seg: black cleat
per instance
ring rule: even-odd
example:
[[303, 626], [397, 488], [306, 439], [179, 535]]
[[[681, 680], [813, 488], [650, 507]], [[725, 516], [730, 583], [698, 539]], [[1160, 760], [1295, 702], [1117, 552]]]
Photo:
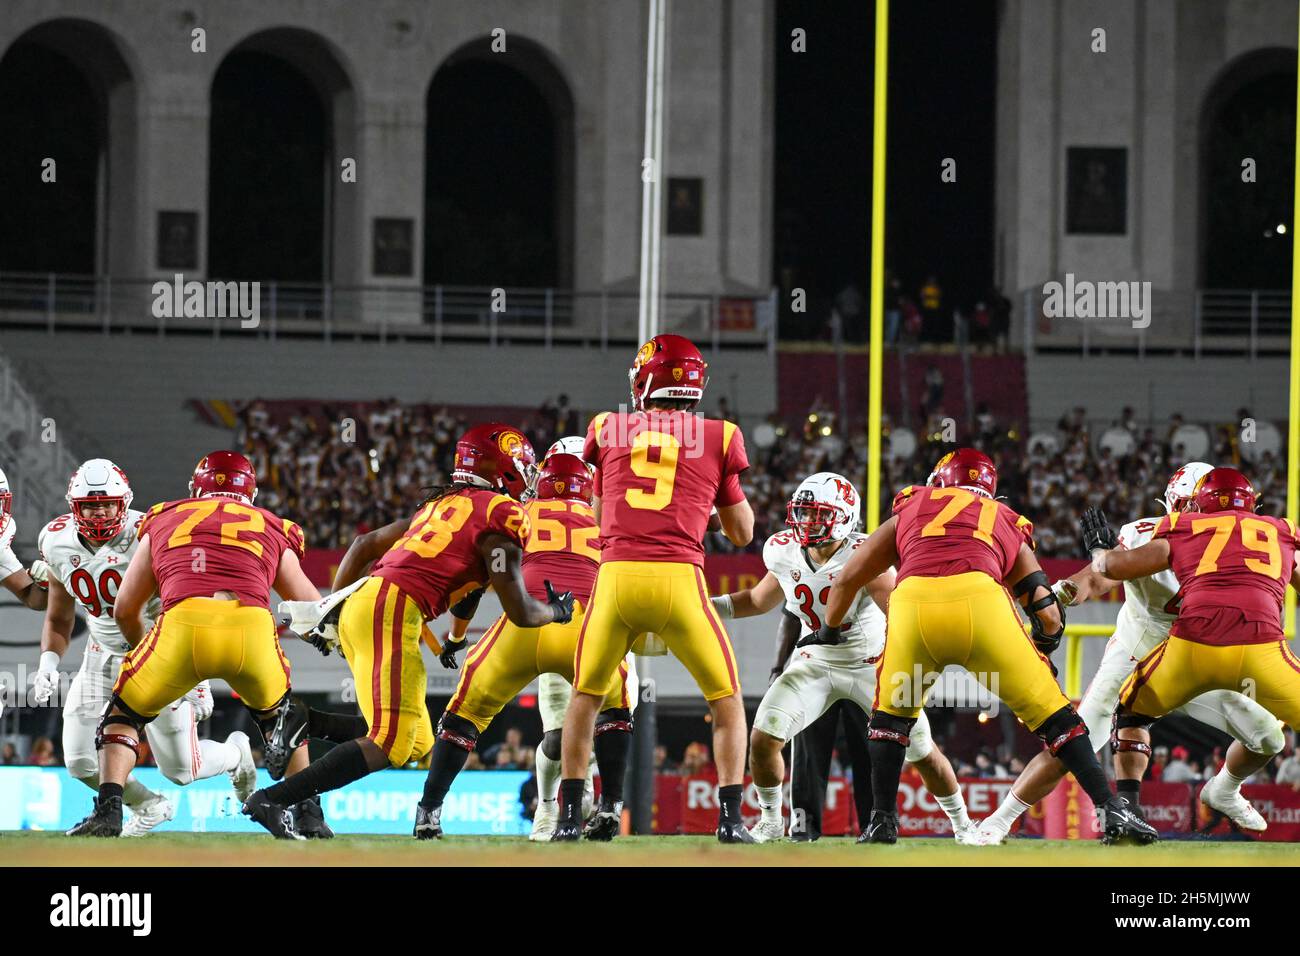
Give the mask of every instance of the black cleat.
[[1158, 841], [1158, 833], [1145, 819], [1137, 806], [1112, 795], [1097, 811], [1101, 831], [1100, 840], [1105, 846], [1120, 843], [1135, 843], [1139, 845], [1147, 845]]
[[556, 825], [549, 842], [576, 842], [582, 837], [582, 828], [579, 822], [561, 819]]
[[896, 844], [898, 839], [898, 818], [896, 813], [877, 810], [873, 810], [867, 826], [858, 837], [856, 842], [860, 844], [866, 843], [877, 844]]
[[441, 806], [431, 809], [426, 808], [421, 805], [417, 804], [415, 822], [412, 836], [420, 840], [440, 839], [444, 834], [440, 824]]
[[265, 767], [273, 780], [278, 781], [284, 777], [288, 763], [296, 749], [306, 740], [309, 707], [299, 699], [291, 697], [281, 705], [270, 734], [265, 736], [263, 758]]
[[242, 814], [247, 815], [278, 839], [299, 840], [305, 839], [296, 829], [293, 814], [289, 809], [272, 802], [262, 789], [253, 793], [243, 805]]
[[308, 839], [332, 839], [335, 835], [324, 818], [319, 794], [301, 802], [293, 807], [292, 811], [295, 829], [304, 837]]
[[738, 821], [720, 821], [716, 834], [719, 842], [729, 844], [755, 844], [758, 843], [742, 822]]
[[603, 842], [612, 841], [621, 831], [621, 823], [623, 806], [622, 801], [616, 801], [606, 802], [603, 798], [595, 813], [587, 823], [584, 832], [585, 839]]
[[82, 820], [65, 833], [69, 836], [120, 837], [123, 824], [123, 808], [121, 796], [102, 798], [94, 797], [94, 808], [91, 814]]

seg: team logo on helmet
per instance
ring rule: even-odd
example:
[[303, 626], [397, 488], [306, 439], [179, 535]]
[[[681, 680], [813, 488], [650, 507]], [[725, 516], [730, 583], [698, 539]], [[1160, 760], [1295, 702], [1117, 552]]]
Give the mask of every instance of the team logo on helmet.
[[672, 374], [674, 381], [680, 382], [683, 376], [683, 369], [679, 367], [672, 368]]
[[553, 486], [557, 495], [563, 495], [566, 490], [566, 483], [562, 480], [557, 480], [553, 482]]
[[223, 473], [217, 473], [214, 477], [215, 482], [219, 486], [224, 484], [227, 476]]
[[634, 368], [639, 368], [651, 359], [654, 355], [656, 350], [655, 342], [651, 341], [645, 343], [639, 350], [634, 360]]
[[978, 469], [970, 468], [968, 471], [968, 478], [973, 481], [978, 478], [980, 473]]
[[840, 479], [834, 479], [837, 491], [849, 506], [853, 506], [855, 499], [854, 491], [851, 484]]
[[524, 442], [523, 436], [517, 432], [509, 432], [504, 432], [499, 436], [498, 443], [502, 452], [512, 457], [518, 457], [521, 453]]
[[956, 452], [948, 452], [943, 456], [935, 466], [934, 470], [937, 471], [944, 467], [954, 456]]

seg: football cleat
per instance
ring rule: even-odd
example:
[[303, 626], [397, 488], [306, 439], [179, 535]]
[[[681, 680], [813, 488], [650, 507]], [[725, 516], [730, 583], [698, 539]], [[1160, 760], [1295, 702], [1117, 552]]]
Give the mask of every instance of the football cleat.
[[281, 704], [271, 734], [265, 739], [264, 764], [272, 779], [278, 781], [284, 777], [288, 763], [297, 747], [301, 745], [306, 736], [309, 710], [306, 704], [299, 699], [291, 697]]
[[1101, 832], [1099, 839], [1105, 846], [1123, 842], [1132, 842], [1138, 845], [1147, 845], [1158, 841], [1158, 833], [1150, 824], [1146, 822], [1138, 808], [1115, 796], [1111, 796], [1102, 807], [1097, 809]]
[[898, 841], [898, 820], [897, 813], [878, 810], [873, 810], [867, 826], [857, 838], [857, 843], [894, 844]]
[[595, 814], [587, 823], [584, 832], [585, 839], [603, 842], [611, 841], [620, 833], [623, 806], [622, 801], [606, 802], [603, 798]]
[[954, 826], [953, 836], [956, 842], [962, 845], [973, 845], [971, 842], [975, 837], [978, 832], [979, 828], [978, 824], [973, 820], [969, 820], [961, 826]]
[[234, 746], [240, 751], [240, 759], [236, 768], [227, 772], [231, 780], [233, 788], [241, 804], [247, 801], [256, 788], [257, 771], [247, 734], [241, 731], [234, 731], [227, 738], [226, 743]]
[[66, 832], [68, 836], [116, 837], [122, 835], [123, 825], [122, 819], [123, 811], [122, 800], [120, 796], [102, 798], [94, 797], [94, 808], [92, 813]]
[[557, 823], [550, 838], [550, 842], [576, 842], [581, 838], [582, 832], [580, 824], [576, 822], [565, 820]]
[[1242, 794], [1239, 789], [1230, 791], [1218, 785], [1216, 776], [1204, 785], [1200, 792], [1200, 800], [1206, 807], [1224, 814], [1237, 826], [1243, 830], [1254, 832], [1264, 832], [1268, 825], [1265, 819]]
[[965, 829], [957, 837], [959, 844], [970, 846], [990, 846], [1003, 845], [1008, 837], [1008, 832], [999, 827], [990, 825], [988, 819], [972, 829]]
[[274, 803], [267, 797], [265, 791], [260, 790], [253, 793], [243, 805], [242, 814], [247, 815], [278, 839], [303, 840], [304, 838], [296, 829], [292, 812], [287, 808]]
[[781, 818], [773, 819], [762, 818], [748, 830], [755, 843], [765, 843], [781, 841], [785, 836], [784, 822]]
[[440, 819], [442, 810], [441, 806], [431, 809], [426, 808], [421, 805], [417, 804], [415, 822], [412, 836], [420, 840], [439, 839], [444, 835], [440, 823]]
[[305, 839], [332, 839], [335, 835], [325, 820], [319, 795], [300, 802], [293, 807], [292, 811], [295, 828]]
[[716, 832], [719, 842], [729, 844], [754, 844], [758, 842], [741, 821], [726, 821], [720, 823]]
[[534, 816], [532, 830], [529, 836], [529, 840], [535, 842], [545, 842], [549, 841], [557, 825], [559, 813], [558, 800], [539, 800]]
[[176, 811], [175, 805], [163, 795], [158, 795], [131, 809], [132, 814], [122, 827], [122, 837], [142, 837], [159, 825], [174, 818]]

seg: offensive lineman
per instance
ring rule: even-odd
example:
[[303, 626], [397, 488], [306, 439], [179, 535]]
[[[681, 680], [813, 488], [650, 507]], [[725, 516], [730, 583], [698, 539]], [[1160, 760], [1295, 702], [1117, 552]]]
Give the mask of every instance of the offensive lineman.
[[[137, 548], [137, 530], [145, 515], [129, 508], [134, 494], [124, 473], [108, 459], [92, 459], [82, 464], [71, 476], [66, 498], [70, 511], [54, 519], [39, 535], [39, 551], [48, 568], [49, 599], [42, 632], [40, 661], [33, 687], [34, 702], [47, 705], [59, 680], [58, 667], [70, 644], [78, 602], [86, 612], [89, 634], [81, 665], [71, 685], [63, 710], [63, 754], [69, 774], [98, 793], [100, 783], [95, 734], [124, 658], [131, 648], [113, 619], [114, 604], [124, 572]], [[246, 733], [235, 731], [224, 742], [197, 739], [196, 724], [211, 715], [213, 700], [206, 680], [164, 708], [145, 733], [162, 775], [179, 786], [227, 772], [241, 803], [254, 789], [256, 770]], [[175, 815], [173, 802], [128, 776], [121, 797], [133, 815], [122, 828], [122, 836], [140, 836]], [[145, 614], [152, 621], [159, 616], [160, 602], [155, 598], [147, 603]]]
[[[1032, 523], [996, 500], [997, 471], [992, 461], [976, 449], [962, 448], [939, 459], [925, 487], [906, 487], [895, 496], [892, 515], [853, 554], [831, 587], [821, 639], [831, 643], [841, 639], [840, 626], [864, 584], [896, 565], [898, 579], [888, 608], [888, 638], [878, 670], [877, 694], [869, 729], [874, 808], [866, 834], [868, 842], [893, 843], [897, 840], [897, 792], [905, 750], [924, 703], [925, 684], [913, 686], [914, 673], [934, 674], [950, 663], [965, 666], [986, 689], [1002, 698], [1077, 778], [1102, 817], [1104, 842], [1130, 836], [1144, 843], [1155, 841], [1157, 832], [1112, 792], [1087, 738], [1087, 728], [1057, 684], [1045, 655], [1058, 646], [1065, 627], [1058, 601], [1032, 552]], [[1034, 639], [1026, 636], [1008, 588], [1029, 613]]]
[[560, 818], [551, 840], [574, 841], [581, 835], [581, 803], [597, 714], [616, 672], [637, 638], [646, 633], [657, 634], [693, 677], [710, 707], [719, 781], [720, 820], [717, 835], [721, 842], [754, 843], [740, 817], [745, 750], [745, 715], [734, 654], [725, 630], [709, 600], [702, 570], [704, 534], [715, 506], [724, 533], [736, 546], [746, 546], [753, 537], [753, 513], [738, 480], [749, 465], [738, 426], [694, 414], [708, 384], [707, 364], [690, 340], [669, 334], [656, 336], [639, 349], [629, 372], [633, 410], [598, 414], [589, 427], [582, 457], [597, 468], [596, 509], [602, 542], [601, 563], [576, 652], [574, 691], [563, 729]]
[[[1139, 740], [1124, 739], [1112, 726], [1121, 687], [1139, 660], [1167, 640], [1175, 616], [1180, 585], [1170, 569], [1124, 582], [1125, 600], [1097, 671], [1080, 704], [1078, 713], [1087, 725], [1093, 748], [1099, 752], [1109, 742], [1113, 749], [1118, 794], [1140, 811], [1141, 774], [1136, 772], [1133, 753], [1149, 756], [1151, 747]], [[1176, 711], [1234, 736], [1229, 752], [1234, 765], [1248, 752], [1267, 758], [1279, 752], [1286, 742], [1279, 721], [1250, 698], [1232, 691], [1215, 690], [1191, 700]], [[1044, 750], [1031, 760], [997, 810], [982, 822], [970, 842], [976, 845], [1000, 844], [1017, 818], [1049, 793], [1066, 774], [1063, 765]], [[1263, 831], [1268, 824], [1240, 792], [1240, 779], [1231, 777], [1225, 766], [1201, 792], [1201, 799], [1206, 805], [1227, 815], [1244, 830]], [[1214, 468], [1208, 463], [1191, 462], [1176, 471], [1169, 480], [1162, 502], [1167, 515], [1189, 511], [1196, 483]], [[1108, 592], [1118, 583], [1087, 567], [1052, 586], [1069, 607]], [[1119, 529], [1118, 546], [1131, 551], [1150, 542], [1161, 518], [1152, 517], [1130, 522]]]
[[[850, 700], [869, 715], [876, 693], [876, 666], [885, 645], [885, 615], [895, 576], [891, 569], [867, 584], [843, 618], [840, 644], [823, 644], [818, 640], [830, 587], [853, 551], [868, 539], [856, 530], [860, 519], [860, 498], [849, 479], [825, 471], [807, 478], [798, 486], [787, 507], [787, 530], [771, 535], [762, 553], [768, 572], [754, 588], [711, 598], [720, 618], [745, 617], [766, 613], [781, 603], [800, 620], [802, 634], [792, 659], [762, 697], [751, 733], [751, 769], [763, 817], [749, 832], [759, 844], [781, 839], [785, 833], [782, 815], [783, 747], [838, 700]], [[949, 761], [932, 743], [927, 716], [922, 710], [908, 744], [906, 760], [915, 765], [926, 785], [951, 820], [957, 840], [974, 826], [967, 813], [958, 781]]]
[[[93, 812], [67, 832], [72, 836], [117, 836], [121, 833], [123, 787], [137, 759], [140, 734], [172, 701], [212, 676], [225, 680], [250, 710], [271, 754], [272, 730], [290, 701], [289, 665], [280, 646], [268, 603], [271, 588], [289, 599], [320, 600], [320, 595], [304, 574], [299, 560], [305, 549], [302, 531], [296, 524], [255, 506], [256, 476], [246, 456], [230, 451], [215, 451], [201, 458], [189, 482], [190, 498], [156, 504], [135, 530], [139, 544], [118, 590], [112, 616], [130, 647], [96, 732], [100, 785]], [[155, 593], [161, 596], [162, 612], [146, 634], [141, 613]]]

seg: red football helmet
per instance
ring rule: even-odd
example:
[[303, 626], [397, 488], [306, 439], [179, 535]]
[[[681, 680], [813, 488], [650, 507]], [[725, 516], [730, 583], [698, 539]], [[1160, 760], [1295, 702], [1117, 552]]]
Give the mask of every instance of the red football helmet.
[[633, 407], [640, 412], [645, 401], [655, 399], [682, 399], [697, 403], [701, 400], [708, 382], [707, 364], [694, 344], [684, 337], [673, 334], [660, 334], [644, 344], [638, 352], [628, 373]]
[[549, 456], [543, 464], [537, 483], [537, 498], [541, 500], [563, 499], [579, 501], [591, 505], [594, 495], [594, 483], [588, 466], [576, 455], [561, 453]]
[[935, 466], [927, 481], [927, 485], [938, 487], [961, 487], [988, 498], [995, 497], [998, 477], [996, 467], [988, 456], [974, 448], [960, 448], [943, 456]]
[[188, 486], [191, 497], [220, 496], [235, 498], [251, 505], [257, 493], [257, 478], [251, 462], [242, 453], [226, 450], [218, 450], [205, 455], [197, 465]]
[[1195, 488], [1192, 510], [1208, 513], [1231, 510], [1255, 511], [1257, 494], [1244, 474], [1234, 468], [1218, 467], [1210, 471], [1199, 480]]
[[517, 500], [534, 487], [537, 473], [535, 452], [527, 438], [514, 426], [498, 422], [474, 426], [461, 436], [457, 444], [452, 479], [505, 492]]

